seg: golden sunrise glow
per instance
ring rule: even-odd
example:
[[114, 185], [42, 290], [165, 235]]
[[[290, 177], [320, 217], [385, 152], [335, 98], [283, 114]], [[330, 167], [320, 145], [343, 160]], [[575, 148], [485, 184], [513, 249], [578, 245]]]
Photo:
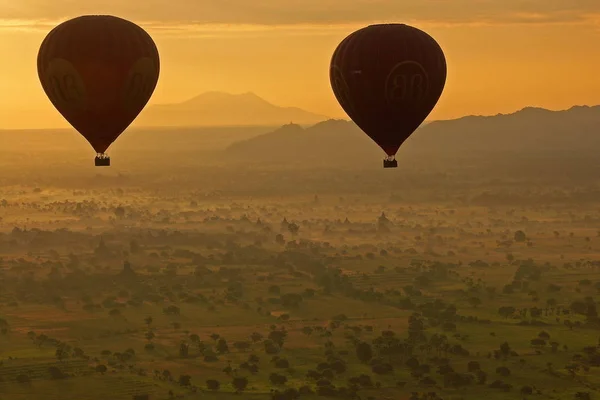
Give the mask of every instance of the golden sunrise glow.
[[[151, 103], [179, 102], [206, 91], [221, 91], [233, 93], [252, 92], [277, 105], [294, 106], [336, 118], [345, 117], [329, 87], [328, 67], [331, 55], [337, 44], [352, 31], [370, 23], [395, 21], [408, 23], [429, 32], [444, 49], [448, 63], [448, 79], [446, 89], [431, 119], [454, 118], [469, 114], [492, 114], [510, 112], [526, 106], [538, 106], [560, 110], [576, 104], [600, 104], [600, 98], [600, 28], [600, 4], [589, 9], [568, 8], [562, 1], [539, 1], [538, 10], [511, 9], [513, 1], [507, 0], [504, 14], [491, 9], [478, 10], [482, 3], [475, 0], [456, 0], [452, 9], [442, 0], [419, 0], [422, 6], [408, 6], [412, 2], [397, 0], [367, 2], [358, 0], [351, 8], [340, 0], [329, 1], [330, 12], [316, 1], [264, 2], [263, 8], [248, 6], [248, 2], [234, 1], [240, 7], [230, 10], [216, 1], [143, 1], [145, 11], [136, 11], [135, 5], [142, 1], [114, 2], [89, 1], [77, 9], [68, 1], [49, 2], [32, 0], [0, 1], [0, 52], [3, 60], [0, 65], [0, 128], [32, 128], [68, 126], [50, 104], [42, 90], [37, 77], [36, 62], [38, 48], [46, 33], [57, 23], [83, 13], [108, 13], [125, 17], [144, 27], [154, 38], [159, 48], [162, 64], [161, 79]], [[405, 21], [392, 16], [403, 13], [407, 15]]]

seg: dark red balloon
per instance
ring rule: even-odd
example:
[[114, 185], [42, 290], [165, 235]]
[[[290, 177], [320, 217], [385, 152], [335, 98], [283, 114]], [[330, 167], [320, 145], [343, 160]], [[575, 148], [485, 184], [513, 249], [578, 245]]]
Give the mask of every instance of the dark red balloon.
[[42, 86], [52, 103], [69, 123], [87, 139], [97, 153], [103, 153], [134, 120], [148, 102], [157, 84], [160, 70], [159, 54], [155, 44], [150, 36], [142, 28], [131, 22], [114, 16], [81, 16], [60, 24], [47, 35], [40, 48], [37, 61], [38, 73]]
[[332, 57], [330, 69], [330, 80], [333, 91], [341, 106], [352, 120], [390, 156], [395, 155], [402, 144], [421, 124], [437, 104], [445, 85], [447, 70], [444, 53], [436, 41], [426, 33], [416, 28], [402, 24], [383, 24], [365, 27], [349, 35], [339, 44]]

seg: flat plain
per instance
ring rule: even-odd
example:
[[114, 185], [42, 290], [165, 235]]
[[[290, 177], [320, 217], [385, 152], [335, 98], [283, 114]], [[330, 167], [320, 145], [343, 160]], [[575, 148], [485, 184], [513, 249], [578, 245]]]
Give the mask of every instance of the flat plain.
[[[25, 156], [12, 150], [0, 162], [3, 185], [0, 191], [0, 398], [19, 400], [98, 399], [314, 399], [318, 398], [403, 399], [592, 399], [600, 386], [600, 326], [597, 311], [600, 288], [600, 213], [596, 178], [575, 178], [512, 164], [508, 173], [506, 161], [483, 168], [472, 159], [406, 162], [393, 172], [359, 166], [318, 168], [234, 164], [215, 157], [199, 162], [188, 153], [174, 159], [139, 153], [117, 156], [115, 168], [93, 171], [88, 159], [75, 155], [34, 150], [25, 166], [15, 167], [14, 161]], [[590, 160], [569, 161], [571, 170], [589, 170]]]

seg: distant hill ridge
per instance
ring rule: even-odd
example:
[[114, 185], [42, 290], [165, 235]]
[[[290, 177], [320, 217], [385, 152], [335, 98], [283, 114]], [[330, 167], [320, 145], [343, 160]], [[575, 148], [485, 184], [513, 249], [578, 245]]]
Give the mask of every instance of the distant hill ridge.
[[[451, 120], [433, 121], [419, 128], [403, 145], [400, 152], [426, 151], [459, 152], [505, 151], [526, 153], [531, 152], [539, 152], [600, 151], [600, 106], [574, 106], [567, 110], [555, 111], [534, 107], [527, 107], [513, 113], [490, 116], [467, 116]], [[313, 160], [338, 157], [348, 158], [357, 157], [382, 157], [384, 153], [353, 122], [342, 120], [328, 120], [306, 128], [296, 125], [286, 125], [272, 132], [232, 144], [226, 151], [240, 159], [245, 157], [257, 160], [281, 161], [292, 154], [294, 159]]]
[[523, 152], [538, 151], [579, 151], [594, 148], [600, 151], [600, 106], [574, 106], [565, 110], [554, 111], [536, 107], [527, 107], [513, 113], [490, 116], [468, 116], [452, 120], [435, 121], [420, 129], [406, 144], [440, 150], [446, 148], [450, 150], [478, 151], [495, 150]]
[[329, 117], [294, 107], [281, 107], [273, 104], [263, 99], [254, 93], [250, 92], [239, 94], [233, 94], [213, 91], [201, 94], [181, 103], [156, 105], [150, 106], [140, 116], [135, 125], [144, 127], [157, 126], [165, 127], [172, 126], [176, 127], [205, 126], [254, 126], [279, 125], [290, 122], [309, 125], [328, 119]]
[[[332, 120], [325, 117], [323, 121], [305, 124], [294, 119], [285, 119], [281, 122], [263, 126], [215, 127], [171, 127], [165, 128], [133, 127], [118, 139], [108, 152], [113, 155], [141, 152], [147, 153], [212, 152], [220, 158], [225, 157], [245, 162], [324, 163], [338, 165], [363, 161], [368, 165], [373, 165], [373, 161], [384, 157], [383, 152], [352, 122], [345, 120]], [[405, 160], [422, 152], [453, 153], [477, 153], [489, 151], [518, 153], [526, 157], [534, 153], [596, 153], [600, 151], [600, 106], [574, 106], [567, 110], [553, 111], [535, 107], [527, 107], [513, 113], [490, 116], [467, 116], [451, 120], [432, 121], [415, 132], [400, 149], [399, 156]], [[89, 151], [89, 146], [82, 137], [72, 129], [60, 130], [0, 130], [0, 139], [4, 139], [3, 151]], [[205, 101], [215, 104], [217, 98], [227, 99], [230, 95], [214, 92], [191, 99], [185, 103], [198, 105]], [[249, 94], [238, 99], [252, 99], [255, 95]], [[18, 142], [14, 140], [16, 134], [19, 138]]]

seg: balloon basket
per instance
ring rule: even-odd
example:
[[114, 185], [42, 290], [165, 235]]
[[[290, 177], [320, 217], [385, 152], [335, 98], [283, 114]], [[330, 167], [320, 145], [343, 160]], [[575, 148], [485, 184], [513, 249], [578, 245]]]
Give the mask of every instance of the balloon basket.
[[398, 166], [397, 160], [393, 159], [393, 160], [384, 159], [386, 160], [383, 160], [383, 167], [386, 168], [397, 168]]
[[106, 166], [110, 166], [110, 158], [108, 157], [96, 157], [95, 160], [95, 166], [98, 167]]

